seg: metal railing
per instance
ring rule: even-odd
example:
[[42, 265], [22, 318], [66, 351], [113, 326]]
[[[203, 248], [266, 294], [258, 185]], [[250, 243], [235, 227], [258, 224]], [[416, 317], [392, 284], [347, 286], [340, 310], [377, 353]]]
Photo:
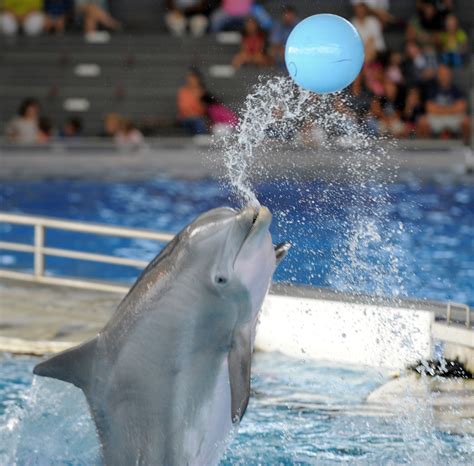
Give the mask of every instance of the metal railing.
[[149, 262], [115, 256], [48, 247], [45, 244], [45, 233], [48, 228], [53, 229], [135, 239], [147, 239], [159, 242], [169, 242], [174, 235], [167, 233], [148, 230], [62, 220], [45, 217], [4, 213], [0, 213], [0, 223], [30, 226], [34, 228], [34, 239], [33, 244], [20, 243], [7, 241], [0, 241], [0, 250], [6, 250], [33, 254], [33, 272], [31, 273], [0, 269], [0, 277], [8, 278], [53, 285], [67, 286], [104, 291], [118, 292], [122, 293], [128, 290], [128, 286], [104, 282], [68, 277], [58, 277], [45, 274], [45, 256], [49, 256], [134, 267], [141, 269], [145, 267]]
[[454, 306], [463, 310], [465, 314], [465, 321], [464, 323], [467, 328], [471, 328], [471, 310], [470, 306], [466, 305], [466, 304], [449, 302], [447, 303], [446, 316], [446, 325], [450, 325], [452, 321], [452, 310]]

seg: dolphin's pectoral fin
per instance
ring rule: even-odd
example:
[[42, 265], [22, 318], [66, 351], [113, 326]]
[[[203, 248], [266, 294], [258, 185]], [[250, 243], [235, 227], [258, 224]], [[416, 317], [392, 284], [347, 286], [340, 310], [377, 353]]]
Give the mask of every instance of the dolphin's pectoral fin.
[[288, 252], [291, 247], [291, 244], [287, 242], [284, 242], [274, 246], [276, 260], [276, 264], [279, 265], [279, 264], [286, 256]]
[[33, 371], [35, 375], [54, 378], [71, 383], [79, 388], [84, 389], [88, 382], [90, 375], [91, 366], [97, 347], [97, 337], [91, 340], [73, 348], [62, 352], [35, 366]]
[[235, 334], [232, 343], [232, 347], [229, 353], [228, 358], [229, 374], [231, 393], [231, 410], [232, 422], [236, 423], [240, 421], [244, 415], [249, 401], [250, 393], [251, 360], [252, 350], [252, 331], [251, 326], [245, 326]]

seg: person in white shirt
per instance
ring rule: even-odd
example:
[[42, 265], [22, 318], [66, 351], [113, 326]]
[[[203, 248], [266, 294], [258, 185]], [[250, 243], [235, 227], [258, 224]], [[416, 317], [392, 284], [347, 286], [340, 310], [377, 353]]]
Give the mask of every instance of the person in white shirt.
[[39, 113], [40, 109], [37, 100], [33, 98], [27, 98], [22, 102], [18, 111], [18, 115], [9, 122], [6, 129], [6, 137], [8, 141], [17, 144], [28, 145], [35, 144], [38, 142], [39, 124]]
[[389, 11], [389, 0], [351, 0], [351, 4], [353, 5], [361, 3], [365, 3], [369, 10], [369, 13], [377, 17], [384, 25], [390, 23], [395, 23], [396, 19]]
[[366, 48], [374, 49], [378, 52], [382, 52], [386, 50], [386, 46], [382, 30], [382, 25], [380, 21], [377, 17], [370, 15], [368, 7], [365, 3], [358, 3], [353, 5], [354, 11], [354, 17], [352, 18], [352, 22], [360, 34]]

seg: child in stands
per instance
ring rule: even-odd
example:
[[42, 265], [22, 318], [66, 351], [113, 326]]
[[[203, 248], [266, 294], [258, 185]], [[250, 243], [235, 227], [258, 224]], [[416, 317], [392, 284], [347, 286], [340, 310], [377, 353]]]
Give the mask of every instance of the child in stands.
[[50, 33], [56, 33], [60, 34], [64, 32], [67, 20], [72, 14], [74, 3], [73, 5], [73, 0], [44, 0], [44, 5], [43, 7], [46, 19], [45, 20], [45, 30]]
[[266, 38], [264, 33], [257, 22], [253, 17], [248, 17], [245, 23], [241, 44], [241, 49], [234, 57], [231, 64], [237, 69], [244, 65], [249, 65], [265, 66], [269, 64], [269, 58], [266, 52]]
[[466, 32], [461, 28], [459, 26], [457, 16], [450, 14], [446, 17], [445, 26], [445, 30], [439, 34], [439, 39], [441, 50], [441, 59], [444, 64], [454, 67], [462, 66], [467, 50], [468, 41]]
[[192, 69], [187, 72], [185, 84], [179, 88], [177, 95], [178, 121], [191, 134], [195, 135], [208, 133], [207, 118], [207, 107], [203, 100], [206, 90], [202, 79], [200, 73]]

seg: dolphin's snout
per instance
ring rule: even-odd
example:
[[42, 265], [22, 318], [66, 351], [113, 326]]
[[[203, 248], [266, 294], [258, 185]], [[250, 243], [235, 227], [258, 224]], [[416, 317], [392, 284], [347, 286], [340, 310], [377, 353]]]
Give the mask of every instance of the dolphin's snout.
[[262, 235], [267, 234], [272, 220], [272, 215], [268, 208], [262, 206], [246, 205], [237, 216], [237, 222], [244, 234], [243, 243], [252, 238], [263, 237]]
[[263, 218], [267, 218], [271, 220], [271, 214], [268, 208], [264, 206], [259, 205], [255, 205], [249, 204], [242, 209], [238, 216], [247, 221], [252, 225], [256, 224], [258, 220], [262, 220]]

